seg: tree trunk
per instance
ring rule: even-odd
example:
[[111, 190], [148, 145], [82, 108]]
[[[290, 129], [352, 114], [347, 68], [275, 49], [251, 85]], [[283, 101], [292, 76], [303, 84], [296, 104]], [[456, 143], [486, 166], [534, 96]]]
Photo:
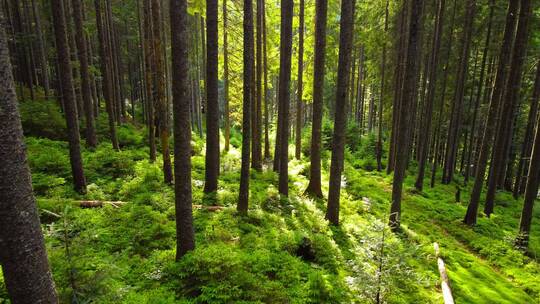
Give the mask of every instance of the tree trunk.
[[[13, 303], [57, 303], [58, 301], [47, 259], [47, 255], [35, 201], [32, 190], [31, 176], [27, 161], [22, 128], [16, 98], [15, 88], [7, 45], [7, 39], [4, 27], [0, 27], [0, 101], [0, 165], [0, 213], [2, 217], [0, 224], [0, 255], [5, 283], [10, 298]], [[4, 18], [0, 12], [0, 20], [4, 25]]]
[[[383, 106], [385, 91], [385, 86], [386, 78], [385, 80], [386, 58], [386, 41], [384, 41], [382, 48], [381, 73], [380, 98], [379, 96], [378, 122], [377, 143], [376, 155], [377, 165], [377, 171], [382, 171], [382, 164], [383, 142]], [[387, 34], [388, 30], [389, 4], [389, 0], [386, 0], [384, 26], [384, 33]]]
[[341, 174], [343, 170], [343, 163], [345, 143], [345, 131], [347, 119], [346, 109], [347, 107], [347, 88], [349, 84], [353, 34], [354, 28], [354, 20], [355, 0], [342, 0], [341, 9], [338, 72], [338, 77], [336, 94], [335, 113], [330, 174], [329, 186], [328, 203], [326, 215], [326, 219], [333, 225], [339, 225], [339, 213], [341, 182]]
[[501, 103], [503, 86], [507, 78], [507, 66], [511, 56], [511, 48], [514, 36], [517, 13], [519, 2], [510, 0], [507, 13], [503, 39], [499, 56], [499, 62], [494, 83], [494, 88], [492, 93], [488, 116], [484, 131], [476, 168], [475, 181], [471, 193], [470, 200], [464, 220], [464, 223], [471, 226], [476, 224], [479, 201], [485, 176], [488, 157], [490, 153], [490, 144], [492, 140]]
[[266, 14], [265, 4], [265, 0], [261, 0], [262, 2], [262, 17], [263, 45], [263, 49], [264, 81], [264, 129], [265, 133], [264, 146], [264, 158], [268, 160], [271, 158], [270, 152], [269, 131], [269, 119], [270, 112], [269, 106], [271, 106], [270, 101], [268, 94], [268, 72], [267, 53]]
[[41, 71], [42, 83], [44, 90], [45, 98], [48, 98], [50, 88], [49, 73], [48, 63], [45, 42], [43, 38], [43, 30], [41, 24], [41, 17], [39, 13], [39, 9], [36, 0], [32, 0], [32, 7], [35, 24], [35, 27], [37, 35], [39, 50], [39, 63]]
[[191, 130], [189, 112], [190, 105], [189, 86], [189, 68], [188, 45], [184, 42], [189, 40], [188, 25], [187, 0], [170, 0], [170, 10], [172, 59], [173, 65], [172, 73], [173, 89], [174, 139], [174, 163], [175, 187], [176, 226], [177, 242], [177, 250], [176, 259], [178, 260], [189, 251], [195, 249], [195, 242], [192, 211], [191, 161]]
[[237, 211], [242, 214], [247, 214], [249, 201], [250, 155], [250, 135], [251, 131], [250, 124], [250, 117], [252, 93], [253, 59], [254, 42], [253, 39], [253, 5], [252, 0], [244, 0], [243, 28], [244, 32], [243, 41], [243, 98], [242, 131], [242, 155], [240, 180], [239, 199], [237, 207]]
[[83, 101], [86, 126], [85, 132], [87, 145], [94, 148], [97, 146], [97, 139], [95, 130], [92, 100], [92, 95], [90, 83], [89, 67], [88, 62], [86, 41], [83, 26], [82, 7], [81, 0], [72, 0], [73, 19], [74, 19], [76, 43], [77, 43], [78, 57], [80, 65], [79, 69], [81, 80], [81, 93]]
[[163, 57], [160, 55], [162, 50], [161, 31], [162, 24], [161, 13], [161, 5], [160, 0], [152, 0], [151, 3], [153, 36], [154, 58], [154, 92], [154, 99], [156, 103], [159, 116], [159, 133], [162, 151], [163, 161], [164, 182], [167, 184], [172, 184], [173, 180], [169, 143], [169, 120], [167, 108], [167, 102], [165, 98], [165, 77]]
[[219, 171], [220, 154], [219, 141], [219, 114], [218, 91], [218, 4], [217, 0], [206, 0], [207, 46], [206, 45], [207, 54], [206, 77], [206, 98], [207, 102], [206, 123], [206, 143], [205, 166], [205, 183], [204, 192], [209, 193], [217, 191]]
[[411, 0], [410, 15], [411, 16], [408, 28], [408, 38], [406, 50], [405, 68], [405, 72], [403, 76], [403, 92], [401, 95], [400, 107], [402, 110], [400, 114], [398, 127], [399, 129], [399, 136], [397, 139], [395, 151], [396, 155], [393, 184], [392, 189], [392, 201], [389, 219], [389, 225], [394, 230], [399, 228], [400, 224], [402, 189], [408, 157], [408, 142], [410, 129], [409, 118], [410, 104], [414, 99], [414, 97], [417, 93], [417, 79], [418, 63], [417, 59], [420, 49], [421, 33], [420, 29], [423, 21], [423, 0]]
[[463, 111], [462, 109], [465, 90], [465, 84], [467, 76], [468, 62], [472, 37], [472, 33], [474, 29], [473, 23], [476, 9], [476, 0], [468, 0], [467, 4], [462, 46], [457, 73], [455, 88], [454, 101], [452, 104], [451, 117], [449, 126], [446, 147], [442, 184], [448, 184], [453, 180], [453, 176], [457, 161], [456, 162], [459, 143], [459, 139], [461, 131]]
[[256, 63], [255, 84], [255, 95], [252, 114], [254, 118], [252, 124], [253, 134], [252, 138], [253, 142], [252, 153], [252, 167], [258, 171], [262, 171], [262, 144], [261, 140], [262, 128], [262, 121], [261, 117], [262, 113], [262, 93], [261, 89], [262, 81], [262, 74], [263, 70], [262, 61], [262, 11], [263, 13], [262, 7], [263, 5], [262, 0], [256, 0]]
[[279, 116], [281, 116], [281, 127], [279, 147], [279, 185], [278, 189], [280, 194], [284, 196], [288, 196], [288, 150], [289, 128], [289, 116], [290, 94], [291, 72], [292, 42], [292, 29], [293, 7], [293, 0], [281, 0], [281, 11], [280, 54], [279, 98]]
[[53, 20], [58, 60], [59, 64], [61, 79], [63, 97], [68, 134], [70, 160], [72, 172], [74, 187], [77, 192], [82, 193], [86, 193], [86, 182], [83, 170], [82, 159], [80, 148], [79, 126], [77, 116], [77, 111], [73, 83], [72, 72], [69, 54], [69, 47], [67, 39], [65, 14], [62, 0], [52, 0], [52, 4]]
[[435, 95], [437, 80], [439, 60], [439, 53], [441, 42], [442, 33], [444, 26], [444, 22], [445, 0], [439, 0], [438, 3], [435, 24], [435, 28], [433, 35], [432, 47], [427, 78], [429, 79], [426, 99], [424, 107], [422, 123], [420, 130], [419, 139], [420, 145], [422, 148], [420, 152], [418, 170], [418, 175], [415, 184], [417, 190], [422, 191], [426, 166], [429, 150], [429, 140], [431, 132], [431, 128]]
[[230, 134], [229, 103], [229, 70], [228, 47], [228, 27], [227, 0], [223, 0], [223, 57], [224, 73], [223, 77], [224, 95], [224, 112], [223, 116], [224, 120], [224, 136], [225, 140], [224, 149], [225, 151], [229, 151], [230, 147]]
[[316, 0], [315, 36], [313, 78], [313, 100], [312, 123], [312, 128], [310, 154], [310, 177], [308, 186], [305, 192], [315, 197], [322, 198], [323, 196], [321, 188], [321, 134], [323, 111], [323, 94], [325, 67], [326, 33], [327, 21], [327, 0]]
[[119, 151], [119, 145], [116, 130], [113, 105], [114, 104], [114, 100], [112, 88], [112, 81], [109, 69], [110, 65], [110, 59], [108, 55], [108, 49], [109, 47], [105, 37], [105, 30], [103, 25], [103, 21], [101, 13], [101, 8], [100, 4], [101, 0], [94, 0], [96, 15], [96, 21], [100, 43], [101, 71], [103, 79], [102, 83], [108, 117], [109, 131], [113, 148]]
[[154, 59], [153, 36], [150, 0], [142, 0], [143, 4], [144, 18], [143, 17], [144, 29], [144, 54], [145, 56], [144, 61], [146, 81], [147, 109], [147, 123], [149, 143], [149, 153], [150, 162], [155, 162], [156, 158], [155, 128], [155, 102], [153, 94], [154, 88], [154, 84], [152, 75], [152, 71]]
[[520, 97], [521, 79], [523, 66], [526, 55], [526, 51], [528, 43], [529, 21], [532, 8], [530, 4], [530, 0], [520, 0], [520, 8], [519, 19], [507, 83], [503, 101], [502, 102], [502, 115], [498, 125], [498, 131], [495, 138], [493, 159], [491, 166], [493, 170], [488, 182], [488, 187], [484, 209], [484, 213], [489, 217], [493, 211], [498, 178], [504, 168], [505, 164], [504, 160], [506, 151], [507, 141], [512, 136], [511, 131], [511, 126], [516, 106]]
[[299, 13], [299, 38], [298, 61], [298, 73], [297, 79], [298, 83], [297, 88], [296, 116], [296, 134], [295, 151], [295, 155], [296, 159], [301, 159], [301, 148], [302, 129], [303, 121], [302, 123], [303, 109], [303, 64], [304, 42], [304, 0], [300, 0]]
[[532, 138], [536, 126], [537, 129], [536, 121], [540, 97], [540, 62], [537, 62], [537, 70], [530, 107], [526, 129], [523, 142], [522, 144], [520, 157], [516, 174], [516, 179], [513, 191], [514, 198], [517, 198], [521, 192], [524, 184], [526, 184], [526, 178], [529, 172], [526, 167], [527, 162], [526, 161], [531, 154], [532, 144]]

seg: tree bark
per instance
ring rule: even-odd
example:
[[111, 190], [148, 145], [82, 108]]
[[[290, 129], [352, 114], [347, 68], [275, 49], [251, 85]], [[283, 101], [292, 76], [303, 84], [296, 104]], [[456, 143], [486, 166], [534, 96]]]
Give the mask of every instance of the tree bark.
[[230, 134], [229, 103], [229, 70], [228, 47], [228, 21], [227, 4], [227, 0], [223, 0], [223, 49], [224, 73], [223, 77], [224, 93], [224, 115], [223, 113], [224, 121], [224, 139], [225, 137], [224, 150], [229, 152], [230, 146]]
[[300, 0], [299, 9], [299, 39], [298, 58], [297, 91], [296, 114], [296, 134], [295, 151], [295, 155], [296, 159], [301, 159], [301, 151], [302, 145], [301, 141], [302, 137], [302, 129], [303, 121], [302, 123], [303, 109], [303, 64], [304, 42], [304, 0]]
[[219, 137], [219, 114], [218, 91], [218, 4], [217, 0], [206, 0], [207, 45], [206, 48], [207, 52], [206, 79], [206, 98], [207, 102], [206, 123], [206, 143], [205, 166], [205, 183], [204, 192], [209, 193], [217, 191], [220, 158]]
[[250, 118], [252, 91], [253, 61], [253, 51], [254, 47], [253, 34], [253, 5], [252, 0], [243, 0], [244, 7], [243, 22], [244, 35], [243, 38], [243, 98], [242, 131], [242, 154], [240, 178], [239, 201], [238, 200], [237, 211], [241, 214], [247, 214], [249, 204], [250, 150], [250, 132], [251, 134]]
[[[0, 28], [0, 212], [2, 220], [0, 220], [0, 255], [5, 283], [10, 298], [13, 303], [58, 303], [54, 284], [47, 260], [47, 255], [35, 201], [32, 190], [30, 171], [28, 166], [22, 128], [17, 103], [14, 83], [8, 50], [8, 44], [4, 26]], [[4, 18], [0, 12], [0, 22], [4, 25]]]
[[347, 105], [347, 88], [349, 84], [353, 34], [354, 28], [354, 20], [355, 0], [342, 0], [341, 5], [340, 34], [339, 42], [338, 77], [336, 95], [334, 129], [332, 145], [332, 151], [330, 173], [328, 201], [326, 215], [326, 219], [333, 225], [339, 225], [340, 189], [341, 191], [341, 174], [343, 170], [343, 163], [345, 143], [345, 131], [347, 119], [346, 111]]
[[512, 58], [502, 106], [502, 115], [498, 125], [498, 131], [495, 138], [493, 159], [491, 165], [493, 170], [488, 182], [484, 212], [488, 217], [493, 213], [495, 196], [497, 188], [497, 182], [499, 175], [501, 175], [505, 165], [505, 155], [507, 150], [508, 140], [512, 135], [511, 132], [515, 109], [520, 97], [520, 93], [522, 73], [528, 43], [529, 29], [529, 21], [532, 10], [530, 0], [521, 0], [518, 25], [514, 45]]
[[423, 21], [423, 0], [411, 0], [410, 15], [411, 16], [408, 28], [408, 35], [405, 59], [405, 71], [403, 77], [403, 92], [401, 95], [400, 107], [402, 110], [400, 114], [398, 127], [399, 129], [399, 136], [397, 139], [395, 151], [396, 155], [394, 174], [392, 189], [392, 202], [390, 211], [389, 222], [390, 227], [394, 230], [399, 229], [400, 224], [402, 189], [408, 157], [408, 142], [410, 129], [409, 118], [410, 104], [414, 99], [414, 95], [417, 94], [416, 87], [418, 64], [417, 58], [420, 50], [421, 33], [420, 28]]
[[495, 131], [495, 127], [501, 103], [503, 86], [507, 78], [507, 66], [511, 56], [511, 47], [513, 43], [518, 5], [518, 1], [510, 1], [508, 7], [502, 45], [500, 50], [498, 67], [494, 83], [494, 88], [492, 93], [488, 116], [484, 131], [476, 168], [475, 181], [471, 193], [470, 200], [464, 220], [464, 223], [471, 226], [476, 224], [479, 202], [486, 171], [488, 157], [490, 153], [490, 145]]
[[61, 78], [62, 90], [68, 134], [69, 150], [73, 181], [75, 190], [80, 193], [86, 193], [86, 182], [83, 170], [82, 159], [80, 148], [79, 126], [77, 116], [77, 110], [73, 85], [72, 71], [70, 61], [68, 40], [67, 42], [66, 23], [62, 0], [52, 0], [52, 4], [53, 20], [59, 66]]
[[143, 17], [144, 29], [144, 50], [145, 56], [144, 61], [146, 81], [147, 109], [147, 122], [149, 145], [149, 154], [150, 162], [155, 162], [156, 158], [155, 126], [155, 102], [153, 94], [154, 88], [154, 84], [152, 75], [152, 71], [154, 59], [153, 36], [150, 0], [142, 0], [143, 4], [144, 18]]
[[279, 147], [279, 185], [278, 189], [280, 194], [284, 196], [288, 196], [288, 150], [289, 128], [289, 116], [290, 94], [291, 72], [292, 42], [292, 29], [293, 7], [293, 0], [281, 0], [281, 4], [280, 55], [279, 97], [279, 114], [281, 117], [281, 127]]
[[188, 27], [187, 0], [170, 0], [170, 9], [172, 60], [172, 77], [173, 85], [172, 87], [174, 123], [174, 163], [175, 187], [176, 227], [177, 242], [176, 259], [178, 260], [189, 251], [195, 249], [195, 242], [192, 211], [191, 163], [191, 131], [190, 118], [189, 73], [189, 65], [188, 46], [184, 43], [189, 40], [188, 35]]
[[262, 121], [261, 117], [262, 113], [262, 93], [261, 89], [262, 81], [262, 74], [263, 70], [262, 61], [262, 7], [263, 5], [262, 0], [256, 0], [256, 57], [255, 88], [255, 94], [252, 115], [253, 113], [253, 134], [252, 138], [253, 142], [252, 153], [252, 167], [258, 171], [262, 171], [262, 144], [261, 140], [262, 128]]
[[323, 196], [321, 188], [321, 134], [323, 111], [323, 94], [325, 67], [326, 33], [327, 21], [327, 0], [316, 0], [315, 36], [313, 78], [313, 100], [312, 123], [312, 128], [310, 154], [310, 173], [309, 184], [305, 192], [315, 197], [322, 198]]
[[[381, 68], [381, 76], [380, 95], [379, 99], [378, 120], [377, 145], [376, 155], [377, 165], [377, 171], [382, 171], [382, 164], [383, 142], [383, 130], [382, 132], [383, 124], [383, 109], [385, 90], [385, 83], [386, 55], [386, 41], [383, 41], [382, 51]], [[388, 29], [389, 7], [389, 0], [386, 0], [384, 26], [384, 32], [386, 36]]]

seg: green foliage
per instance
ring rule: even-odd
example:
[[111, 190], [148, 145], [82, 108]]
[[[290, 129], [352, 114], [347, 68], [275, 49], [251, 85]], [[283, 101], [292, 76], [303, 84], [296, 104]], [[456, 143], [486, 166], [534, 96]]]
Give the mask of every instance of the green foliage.
[[19, 103], [19, 108], [21, 116], [21, 121], [25, 136], [30, 136], [47, 138], [57, 140], [62, 140], [66, 139], [67, 130], [65, 120], [60, 111], [58, 104], [53, 100], [40, 100], [38, 101], [27, 101]]

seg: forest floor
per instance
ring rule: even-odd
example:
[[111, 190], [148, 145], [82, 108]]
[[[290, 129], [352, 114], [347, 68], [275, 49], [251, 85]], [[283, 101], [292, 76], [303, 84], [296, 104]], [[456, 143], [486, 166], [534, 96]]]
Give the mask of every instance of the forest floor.
[[[206, 196], [202, 193], [204, 176], [204, 141], [194, 136], [192, 146], [194, 205], [223, 205], [221, 210], [194, 209], [197, 249], [175, 263], [174, 191], [164, 184], [159, 160], [149, 164], [144, 130], [128, 125], [118, 127], [122, 151], [116, 153], [106, 141], [106, 118], [102, 114], [98, 124], [101, 143], [93, 152], [83, 147], [83, 158], [89, 187], [87, 195], [78, 195], [72, 190], [67, 144], [54, 136], [54, 121], [36, 115], [45, 109], [26, 108], [23, 103], [22, 110], [30, 165], [53, 275], [62, 302], [93, 303], [373, 303], [378, 296], [387, 303], [442, 303], [433, 242], [439, 242], [449, 275], [456, 303], [540, 303], [540, 265], [537, 256], [540, 251], [540, 207], [535, 210], [529, 253], [525, 255], [514, 249], [512, 243], [517, 230], [522, 201], [513, 199], [509, 193], [499, 192], [495, 212], [491, 218], [480, 217], [476, 226], [471, 228], [460, 223], [467, 207], [468, 187], [462, 187], [461, 202], [455, 202], [456, 184], [429, 186], [421, 194], [413, 191], [414, 168], [405, 182], [401, 233], [393, 234], [386, 228], [392, 177], [373, 169], [373, 137], [363, 137], [361, 143], [347, 151], [341, 198], [340, 227], [332, 227], [324, 220], [325, 200], [314, 200], [302, 194], [308, 180], [309, 157], [289, 161], [290, 199], [280, 200], [276, 186], [278, 176], [269, 169], [251, 173], [249, 215], [241, 218], [235, 211], [238, 192], [240, 157], [240, 135], [233, 131], [232, 151], [222, 153], [219, 189], [215, 196]], [[79, 208], [79, 200], [123, 201], [122, 205], [106, 205], [102, 208]], [[329, 150], [323, 152], [323, 192], [327, 193]], [[7, 297], [0, 274], [0, 303]]]

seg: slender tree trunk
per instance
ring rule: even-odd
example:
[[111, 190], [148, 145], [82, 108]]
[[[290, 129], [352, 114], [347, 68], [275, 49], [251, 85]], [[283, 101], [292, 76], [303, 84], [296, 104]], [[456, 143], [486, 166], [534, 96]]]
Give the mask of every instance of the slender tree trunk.
[[250, 123], [250, 117], [252, 93], [253, 57], [254, 44], [253, 37], [253, 5], [252, 0], [243, 0], [244, 7], [243, 22], [244, 35], [243, 38], [243, 92], [242, 137], [242, 155], [240, 181], [239, 198], [237, 210], [240, 214], [248, 214], [249, 195], [250, 143], [250, 134], [251, 130]]
[[155, 102], [153, 94], [154, 88], [154, 83], [152, 79], [152, 71], [154, 59], [153, 36], [150, 0], [142, 0], [143, 4], [144, 18], [143, 17], [144, 29], [144, 50], [145, 56], [144, 60], [146, 81], [147, 109], [147, 122], [149, 145], [149, 154], [150, 162], [155, 162], [156, 158], [155, 128]]
[[45, 98], [48, 98], [50, 87], [49, 74], [49, 70], [45, 42], [43, 38], [43, 30], [41, 24], [41, 17], [39, 13], [39, 9], [36, 0], [32, 0], [32, 7], [35, 24], [35, 27], [38, 41], [39, 51], [39, 57], [42, 81], [42, 83], [44, 90]]
[[207, 54], [206, 77], [206, 98], [207, 102], [206, 123], [206, 143], [205, 166], [205, 183], [204, 192], [209, 193], [217, 191], [219, 171], [219, 159], [220, 155], [219, 140], [219, 114], [218, 91], [218, 4], [217, 0], [206, 0], [207, 46], [206, 45]]
[[173, 93], [174, 135], [174, 153], [175, 195], [177, 248], [176, 260], [178, 260], [189, 251], [195, 249], [195, 242], [192, 211], [191, 161], [191, 130], [189, 112], [190, 105], [189, 86], [189, 67], [188, 46], [184, 42], [189, 40], [188, 35], [189, 35], [187, 7], [188, 5], [186, 0], [170, 0], [170, 5], [171, 39], [173, 70], [172, 68]]
[[421, 146], [418, 169], [418, 175], [415, 184], [416, 190], [423, 191], [423, 186], [424, 178], [429, 149], [429, 140], [431, 132], [431, 128], [436, 87], [439, 61], [439, 53], [441, 42], [442, 33], [444, 26], [444, 22], [445, 0], [439, 0], [438, 3], [435, 24], [435, 29], [433, 33], [432, 49], [431, 52], [429, 65], [429, 69], [427, 77], [429, 80], [426, 99], [424, 107], [422, 123], [419, 136], [420, 146]]
[[316, 0], [315, 37], [314, 55], [313, 94], [312, 128], [310, 154], [310, 177], [308, 186], [306, 192], [314, 197], [323, 198], [321, 187], [321, 134], [323, 111], [323, 94], [325, 67], [326, 33], [327, 21], [327, 0]]
[[354, 28], [354, 20], [355, 0], [342, 0], [341, 9], [338, 72], [338, 77], [336, 95], [336, 107], [334, 123], [334, 132], [333, 136], [329, 186], [328, 202], [326, 215], [326, 219], [333, 225], [339, 225], [340, 192], [341, 188], [341, 174], [343, 170], [343, 163], [345, 143], [345, 131], [347, 119], [346, 111], [347, 105], [347, 88], [349, 84], [353, 34]]
[[516, 178], [513, 193], [514, 198], [517, 198], [521, 192], [523, 185], [526, 184], [526, 178], [529, 172], [526, 167], [527, 162], [526, 161], [531, 154], [532, 146], [532, 139], [535, 128], [537, 128], [536, 120], [537, 116], [540, 97], [540, 62], [537, 62], [537, 70], [531, 101], [527, 124], [523, 142], [522, 144], [520, 157], [516, 174]]
[[103, 78], [102, 84], [108, 118], [109, 129], [112, 145], [115, 150], [119, 150], [119, 145], [116, 130], [113, 105], [114, 105], [114, 101], [111, 75], [109, 70], [110, 64], [110, 59], [108, 55], [108, 44], [105, 37], [106, 36], [101, 13], [101, 6], [100, 4], [101, 0], [94, 0], [96, 15], [96, 21], [100, 43], [101, 71]]
[[400, 107], [402, 110], [400, 114], [398, 127], [399, 129], [399, 136], [396, 143], [396, 155], [393, 184], [392, 189], [392, 202], [390, 211], [389, 222], [390, 227], [394, 230], [399, 228], [400, 224], [402, 189], [409, 152], [407, 142], [409, 138], [410, 127], [409, 122], [409, 114], [410, 103], [414, 100], [414, 96], [417, 88], [416, 83], [417, 79], [418, 63], [416, 59], [420, 51], [421, 32], [420, 30], [423, 19], [423, 0], [411, 0], [410, 15], [411, 16], [408, 28], [408, 38], [406, 50], [405, 69], [403, 77], [403, 92], [401, 95]]
[[223, 49], [224, 73], [223, 77], [224, 93], [224, 136], [225, 140], [224, 149], [225, 151], [229, 151], [230, 147], [230, 134], [229, 103], [229, 70], [228, 47], [228, 25], [227, 0], [223, 0]]
[[[58, 303], [54, 284], [47, 260], [47, 255], [35, 201], [32, 190], [31, 174], [28, 166], [22, 128], [17, 103], [14, 83], [8, 50], [8, 44], [4, 26], [0, 28], [0, 101], [0, 156], [0, 213], [2, 217], [0, 224], [0, 257], [6, 288], [13, 303]], [[4, 18], [0, 12], [0, 22], [4, 25]]]
[[70, 160], [73, 178], [74, 187], [77, 192], [82, 193], [86, 193], [86, 182], [83, 170], [82, 159], [80, 148], [79, 126], [77, 116], [77, 111], [73, 86], [72, 70], [70, 62], [69, 51], [66, 29], [66, 22], [62, 0], [52, 0], [53, 21], [60, 72], [62, 84], [62, 89], [68, 135]]
[[532, 10], [530, 0], [520, 0], [520, 8], [519, 19], [510, 67], [509, 74], [501, 110], [502, 110], [502, 115], [498, 125], [498, 130], [494, 145], [494, 154], [491, 166], [493, 170], [488, 183], [484, 213], [489, 217], [493, 212], [497, 183], [498, 178], [504, 168], [505, 164], [504, 160], [506, 151], [506, 146], [508, 139], [512, 136], [511, 131], [511, 126], [516, 106], [520, 96], [521, 81], [523, 66], [526, 55], [526, 51], [528, 43], [529, 29], [529, 21]]
[[475, 97], [475, 103], [473, 115], [473, 119], [471, 129], [470, 140], [468, 144], [469, 145], [469, 149], [466, 162], [464, 182], [467, 183], [470, 176], [472, 152], [473, 150], [476, 131], [476, 126], [478, 111], [480, 105], [480, 101], [482, 94], [482, 90], [484, 86], [484, 81], [487, 56], [489, 48], [489, 44], [491, 40], [491, 33], [492, 23], [495, 5], [494, 0], [490, 0], [490, 11], [488, 19], [488, 24], [482, 57], [481, 67], [479, 80], [478, 85], [477, 93]]
[[456, 167], [456, 162], [462, 123], [463, 102], [465, 90], [465, 84], [467, 76], [469, 54], [472, 37], [472, 32], [474, 29], [473, 23], [476, 9], [476, 0], [467, 0], [467, 4], [464, 29], [463, 32], [463, 43], [461, 47], [461, 51], [457, 73], [455, 88], [454, 101], [452, 104], [451, 118], [449, 126], [446, 147], [443, 175], [442, 183], [447, 184], [451, 182], [453, 178], [454, 171]]
[[519, 2], [510, 0], [508, 8], [503, 38], [499, 56], [499, 63], [495, 79], [493, 92], [492, 93], [488, 116], [483, 135], [477, 162], [474, 186], [472, 188], [470, 200], [464, 220], [464, 223], [471, 226], [476, 224], [479, 202], [486, 171], [488, 157], [490, 153], [490, 145], [495, 131], [495, 127], [501, 103], [503, 86], [507, 78], [507, 66], [511, 56], [511, 47], [513, 43], [514, 34], [515, 30], [516, 18]]
[[90, 83], [89, 67], [88, 63], [86, 38], [83, 27], [82, 7], [81, 0], [72, 0], [73, 19], [74, 19], [76, 43], [77, 43], [78, 57], [80, 65], [79, 69], [81, 81], [81, 93], [83, 100], [85, 118], [86, 128], [85, 132], [86, 142], [89, 147], [97, 147], [97, 138], [96, 136], [94, 116], [92, 102], [92, 95]]
[[267, 52], [266, 21], [266, 17], [265, 0], [262, 0], [262, 17], [263, 45], [263, 49], [264, 81], [264, 130], [265, 134], [264, 145], [264, 158], [268, 160], [271, 158], [270, 152], [269, 129], [269, 122], [270, 118], [269, 106], [271, 106], [270, 101], [268, 94], [268, 73]]
[[[386, 42], [384, 42], [382, 48], [381, 73], [380, 98], [379, 96], [378, 122], [377, 148], [376, 152], [377, 166], [377, 171], [382, 171], [382, 165], [383, 143], [383, 130], [383, 106], [385, 91], [385, 81], [386, 55]], [[387, 34], [388, 30], [389, 6], [389, 0], [386, 0], [384, 26], [384, 33]]]
[[296, 134], [295, 151], [295, 155], [296, 159], [301, 159], [301, 145], [302, 129], [303, 121], [302, 123], [303, 109], [303, 64], [304, 42], [304, 0], [300, 0], [299, 9], [299, 38], [298, 61], [298, 73], [297, 79], [298, 83], [297, 88], [296, 118]]
[[255, 96], [253, 100], [253, 120], [252, 124], [253, 134], [252, 138], [253, 142], [252, 153], [252, 167], [258, 171], [262, 171], [262, 144], [261, 139], [262, 121], [261, 117], [262, 113], [262, 90], [261, 92], [263, 66], [262, 65], [262, 7], [263, 5], [262, 0], [256, 0], [256, 57], [255, 88]]
[[159, 133], [162, 151], [163, 161], [164, 182], [167, 184], [172, 184], [173, 180], [169, 143], [169, 126], [168, 119], [167, 102], [165, 98], [165, 75], [163, 57], [160, 55], [162, 50], [161, 31], [162, 24], [161, 11], [161, 5], [160, 0], [151, 0], [153, 38], [154, 60], [154, 97], [159, 115]]

